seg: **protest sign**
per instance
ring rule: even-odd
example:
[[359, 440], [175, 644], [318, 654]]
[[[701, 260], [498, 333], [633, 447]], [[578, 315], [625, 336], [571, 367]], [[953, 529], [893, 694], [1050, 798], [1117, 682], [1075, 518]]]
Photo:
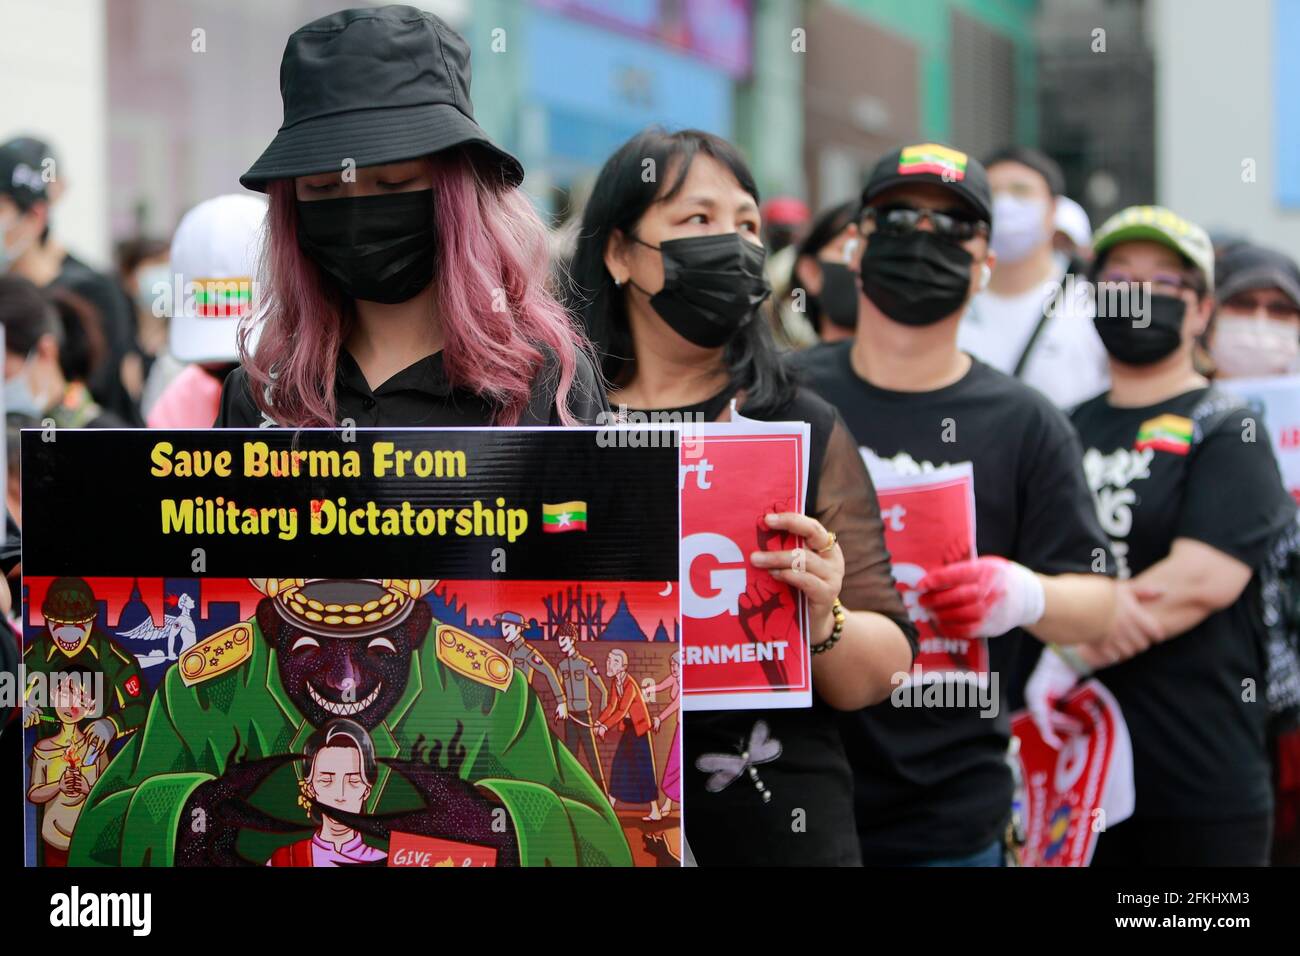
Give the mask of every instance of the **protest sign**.
[[1078, 722], [1077, 728], [1058, 730], [1063, 745], [1058, 750], [1046, 742], [1027, 711], [1012, 716], [1012, 732], [1019, 740], [1018, 756], [1023, 790], [1022, 808], [1026, 841], [1021, 854], [1022, 866], [1082, 867], [1089, 864], [1100, 832], [1130, 817], [1135, 800], [1131, 743], [1122, 713], [1110, 692], [1096, 679], [1077, 686], [1059, 705], [1059, 711]]
[[916, 585], [930, 572], [954, 562], [976, 557], [974, 483], [972, 466], [969, 462], [906, 473], [864, 449], [863, 455], [875, 485], [895, 581], [910, 619], [918, 629], [918, 651], [913, 666], [913, 674], [964, 675], [986, 680], [990, 667], [986, 638], [950, 638], [937, 631], [926, 610], [919, 603]]
[[676, 802], [677, 722], [651, 732], [640, 681], [672, 678], [678, 617], [678, 465], [676, 448], [601, 443], [592, 429], [399, 430], [29, 431], [23, 433], [26, 840], [30, 865], [466, 865], [661, 865], [679, 860], [677, 811], [656, 822], [641, 819], [662, 790]]
[[1216, 385], [1244, 400], [1261, 415], [1263, 423], [1268, 430], [1284, 484], [1295, 500], [1300, 504], [1300, 375], [1265, 378], [1216, 380]]
[[808, 643], [806, 602], [800, 592], [748, 563], [751, 551], [791, 549], [800, 543], [792, 536], [771, 530], [762, 521], [769, 512], [804, 512], [808, 466], [809, 425], [802, 423], [763, 423], [737, 417], [732, 422], [696, 425], [681, 434], [682, 583], [684, 708], [692, 711], [811, 707], [811, 667]]

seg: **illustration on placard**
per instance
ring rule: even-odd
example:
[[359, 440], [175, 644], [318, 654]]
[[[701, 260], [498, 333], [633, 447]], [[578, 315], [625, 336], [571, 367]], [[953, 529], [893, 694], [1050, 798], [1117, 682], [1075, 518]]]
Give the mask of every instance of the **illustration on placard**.
[[430, 579], [70, 577], [24, 579], [24, 646], [28, 863], [42, 866], [198, 865], [337, 866], [680, 865], [680, 626], [675, 582], [441, 581]]

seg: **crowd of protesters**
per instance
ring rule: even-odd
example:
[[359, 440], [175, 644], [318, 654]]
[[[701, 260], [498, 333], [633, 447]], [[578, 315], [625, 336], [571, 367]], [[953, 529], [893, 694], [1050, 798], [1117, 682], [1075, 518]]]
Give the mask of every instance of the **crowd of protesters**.
[[[8, 464], [5, 568], [16, 607], [22, 509], [17, 432], [20, 427], [221, 427], [574, 425], [596, 423], [610, 407], [810, 423], [807, 513], [769, 515], [768, 525], [803, 539], [807, 562], [777, 550], [751, 560], [807, 596], [816, 703], [809, 710], [690, 712], [683, 734], [687, 844], [696, 863], [997, 866], [1015, 858], [1009, 711], [1027, 707], [1049, 740], [1064, 726], [1055, 702], [1092, 674], [1115, 696], [1132, 736], [1136, 812], [1100, 836], [1095, 865], [1296, 863], [1300, 841], [1300, 694], [1244, 699], [1241, 684], [1297, 672], [1296, 516], [1263, 425], [1257, 441], [1240, 439], [1254, 413], [1217, 382], [1300, 374], [1300, 270], [1288, 253], [1236, 238], [1214, 245], [1202, 227], [1155, 205], [1120, 210], [1094, 231], [1046, 153], [1011, 145], [981, 160], [942, 143], [906, 144], [880, 158], [857, 193], [815, 214], [790, 197], [764, 202], [740, 150], [709, 132], [647, 129], [627, 141], [603, 164], [569, 243], [555, 242], [525, 192], [519, 161], [492, 143], [453, 95], [424, 127], [410, 122], [412, 105], [378, 100], [359, 76], [383, 74], [386, 43], [450, 43], [451, 30], [427, 13], [417, 27], [371, 10], [364, 34], [346, 12], [310, 25], [338, 36], [337, 57], [285, 71], [285, 127], [239, 182], [253, 192], [210, 198], [187, 213], [170, 239], [136, 238], [120, 246], [116, 274], [98, 273], [73, 255], [51, 225], [62, 185], [39, 174], [53, 147], [31, 136], [0, 145], [0, 319], [4, 329]], [[926, 469], [959, 462], [973, 467], [976, 552], [929, 572], [910, 613], [895, 586], [872, 474], [876, 467]], [[902, 709], [891, 704], [892, 676], [914, 667], [919, 612], [942, 634], [985, 646], [1005, 703], [991, 719], [972, 708]], [[780, 756], [761, 770], [769, 789], [708, 787], [696, 759], [758, 734], [781, 741]], [[1107, 310], [1102, 286], [1142, 290], [1145, 323]], [[356, 177], [340, 177], [338, 157], [357, 157]], [[198, 279], [211, 284], [184, 298], [173, 291]], [[448, 81], [469, 88], [464, 62]], [[807, 812], [807, 828], [791, 829], [794, 810]]]

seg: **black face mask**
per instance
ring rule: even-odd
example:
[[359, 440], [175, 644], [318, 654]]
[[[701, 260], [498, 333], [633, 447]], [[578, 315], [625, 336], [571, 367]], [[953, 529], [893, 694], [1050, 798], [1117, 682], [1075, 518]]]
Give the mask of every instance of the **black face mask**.
[[907, 234], [874, 233], [870, 237], [861, 261], [861, 282], [864, 293], [886, 316], [904, 325], [921, 326], [933, 324], [960, 310], [969, 294], [973, 256], [960, 245], [929, 232], [915, 231]]
[[856, 328], [858, 316], [859, 296], [857, 280], [853, 272], [843, 263], [819, 261], [822, 274], [822, 288], [820, 293], [814, 297], [818, 314], [840, 328], [851, 330]]
[[432, 282], [437, 241], [432, 204], [432, 189], [403, 193], [297, 202], [298, 241], [304, 252], [337, 281], [348, 297], [387, 304], [401, 303], [413, 297]]
[[[1181, 344], [1182, 327], [1187, 307], [1183, 300], [1175, 296], [1153, 294], [1149, 296], [1144, 315], [1136, 316], [1139, 298], [1124, 291], [1117, 295], [1099, 285], [1094, 287], [1095, 314], [1094, 325], [1107, 352], [1116, 360], [1131, 365], [1148, 365], [1157, 362], [1173, 353]], [[1110, 310], [1121, 314], [1111, 316]], [[1141, 323], [1141, 327], [1135, 327], [1134, 322]]]
[[638, 290], [649, 296], [650, 305], [673, 330], [690, 342], [702, 348], [715, 348], [724, 345], [753, 320], [757, 309], [772, 292], [764, 274], [765, 251], [761, 245], [743, 239], [738, 232], [669, 240], [656, 247], [637, 239], [638, 243], [661, 252], [664, 275], [664, 288], [652, 295], [629, 281]]

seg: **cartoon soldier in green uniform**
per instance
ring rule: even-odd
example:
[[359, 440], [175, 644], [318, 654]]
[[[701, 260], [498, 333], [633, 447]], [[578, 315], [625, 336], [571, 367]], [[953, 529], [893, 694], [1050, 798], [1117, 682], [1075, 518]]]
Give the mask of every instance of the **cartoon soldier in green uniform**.
[[134, 656], [120, 648], [94, 624], [97, 612], [94, 594], [86, 581], [76, 576], [54, 579], [47, 590], [41, 609], [46, 626], [25, 649], [23, 659], [27, 692], [24, 705], [24, 727], [35, 727], [39, 739], [59, 731], [59, 722], [42, 721], [42, 716], [52, 716], [53, 711], [44, 694], [36, 695], [34, 685], [50, 675], [68, 671], [74, 663], [103, 676], [103, 715], [85, 729], [89, 747], [101, 751], [116, 739], [133, 733], [143, 724], [148, 708], [139, 666]]
[[263, 864], [277, 848], [307, 838], [315, 826], [304, 807], [302, 749], [315, 730], [333, 717], [350, 717], [369, 731], [380, 768], [361, 814], [330, 812], [380, 848], [407, 833], [496, 849], [497, 865], [632, 865], [626, 838], [602, 791], [565, 747], [556, 746], [538, 702], [505, 655], [461, 630], [435, 621], [423, 597], [437, 582], [425, 580], [253, 579], [264, 595], [254, 619], [231, 626], [188, 649], [168, 672], [154, 697], [143, 731], [112, 761], [88, 797], [70, 848], [69, 865], [190, 865]]

